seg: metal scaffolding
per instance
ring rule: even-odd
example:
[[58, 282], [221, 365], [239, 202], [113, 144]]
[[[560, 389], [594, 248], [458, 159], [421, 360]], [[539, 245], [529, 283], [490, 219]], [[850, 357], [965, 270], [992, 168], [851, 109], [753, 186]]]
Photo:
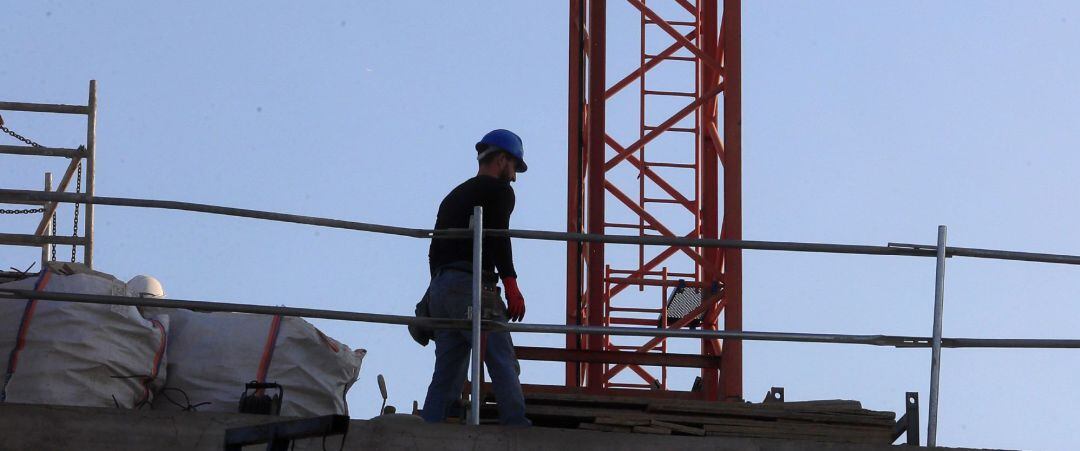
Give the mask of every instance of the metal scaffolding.
[[[86, 144], [75, 149], [45, 147], [11, 132], [8, 133], [29, 144], [25, 146], [7, 145], [0, 145], [0, 154], [54, 157], [66, 158], [70, 160], [62, 178], [56, 188], [52, 191], [52, 173], [46, 173], [44, 189], [48, 192], [63, 193], [67, 191], [73, 177], [77, 177], [81, 183], [83, 165], [85, 161], [87, 196], [92, 198], [95, 192], [95, 152], [97, 109], [96, 80], [90, 80], [87, 105], [46, 104], [42, 103], [0, 102], [0, 111], [8, 111], [83, 115], [87, 117]], [[42, 248], [41, 266], [51, 259], [54, 252], [53, 246], [57, 244], [72, 245], [72, 259], [74, 259], [76, 246], [83, 247], [83, 263], [89, 267], [93, 266], [94, 204], [86, 204], [85, 215], [83, 222], [83, 235], [70, 237], [52, 236], [49, 224], [54, 220], [58, 203], [54, 201], [6, 201], [11, 203], [40, 206], [41, 219], [33, 234], [20, 234], [0, 233], [3, 237], [3, 244], [38, 246]]]
[[[936, 279], [933, 337], [874, 335], [816, 334], [802, 333], [670, 328], [593, 326], [587, 325], [510, 324], [479, 320], [477, 316], [469, 320], [428, 319], [404, 316], [268, 306], [73, 294], [0, 289], [0, 299], [34, 299], [89, 303], [184, 308], [208, 311], [225, 311], [406, 325], [413, 324], [436, 328], [472, 329], [474, 336], [484, 330], [504, 329], [513, 332], [562, 334], [569, 337], [639, 336], [659, 340], [669, 338], [690, 338], [704, 341], [725, 340], [730, 343], [750, 340], [825, 343], [904, 347], [930, 347], [932, 351], [928, 445], [935, 445], [939, 396], [940, 350], [945, 347], [962, 348], [1080, 348], [1079, 339], [1016, 339], [946, 338], [942, 336], [945, 262], [947, 258], [960, 256], [978, 258], [1080, 265], [1080, 256], [952, 247], [945, 246], [946, 228], [940, 225], [937, 245], [891, 244], [886, 246], [687, 238], [683, 237], [627, 236], [524, 230], [483, 230], [480, 221], [474, 221], [469, 229], [434, 230], [409, 228], [184, 202], [95, 196], [86, 194], [0, 189], [0, 203], [44, 204], [65, 202], [178, 210], [268, 220], [427, 239], [438, 237], [473, 240], [475, 266], [480, 264], [480, 246], [483, 235], [576, 243], [613, 243], [670, 247], [674, 246], [740, 250], [745, 249], [802, 252], [925, 257], [935, 257]], [[517, 347], [517, 351], [538, 360], [573, 361], [584, 360], [618, 366], [658, 364], [668, 366], [699, 368], [723, 363], [707, 356], [668, 354], [650, 357], [641, 352], [604, 352], [581, 355], [552, 355], [544, 348]], [[28, 237], [20, 235], [0, 234], [0, 245], [38, 245], [49, 242], [54, 237]], [[480, 271], [474, 271], [474, 305], [479, 301]], [[478, 399], [479, 384], [473, 384], [473, 399]], [[480, 364], [480, 358], [474, 355], [474, 362]], [[479, 207], [474, 216], [483, 215]]]

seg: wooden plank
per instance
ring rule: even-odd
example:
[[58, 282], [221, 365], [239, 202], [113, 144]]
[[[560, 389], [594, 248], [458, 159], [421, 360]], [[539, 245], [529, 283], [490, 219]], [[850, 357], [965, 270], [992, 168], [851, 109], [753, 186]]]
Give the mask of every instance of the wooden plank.
[[778, 418], [787, 417], [782, 413], [787, 412], [806, 414], [856, 414], [856, 422], [863, 417], [878, 419], [881, 423], [895, 421], [895, 412], [880, 412], [861, 409], [859, 401], [837, 400], [803, 401], [761, 404], [683, 400], [654, 400], [624, 396], [594, 395], [571, 393], [526, 393], [527, 404], [569, 405], [587, 407], [608, 407], [637, 408], [653, 411], [668, 411], [681, 413], [747, 416], [770, 418]]
[[[79, 166], [81, 159], [72, 159], [64, 173], [59, 184], [52, 193], [64, 193], [67, 187]], [[35, 235], [43, 235], [46, 227], [51, 220], [59, 204], [58, 202], [50, 202], [45, 204], [45, 211], [35, 231]]]
[[798, 440], [824, 442], [855, 443], [862, 444], [890, 445], [892, 442], [891, 435], [881, 434], [873, 436], [867, 435], [855, 435], [837, 434], [823, 435], [801, 434], [786, 432], [770, 432], [732, 430], [728, 431], [711, 431], [706, 433], [706, 436], [773, 439], [786, 440]]
[[775, 405], [785, 409], [797, 409], [801, 410], [806, 409], [848, 410], [861, 410], [862, 408], [860, 401], [846, 400], [813, 400], [811, 401], [788, 401], [776, 403], [757, 404], [770, 406]]
[[840, 442], [891, 444], [891, 431], [883, 427], [876, 428], [852, 426], [825, 426], [800, 423], [791, 423], [777, 422], [767, 426], [725, 425], [703, 425], [708, 436], [717, 435], [739, 437], [779, 438]]
[[670, 435], [673, 430], [665, 428], [650, 426], [633, 426], [633, 433], [639, 433], [661, 435]]
[[0, 110], [12, 111], [35, 112], [73, 114], [88, 114], [89, 110], [88, 106], [78, 105], [52, 104], [17, 102], [0, 102]]
[[78, 149], [64, 148], [34, 147], [26, 146], [0, 145], [0, 154], [22, 155], [35, 156], [63, 157], [68, 158], [81, 158], [85, 155], [84, 151]]
[[643, 409], [649, 405], [650, 400], [646, 399], [624, 396], [593, 395], [554, 393], [525, 393], [526, 403], [543, 404], [573, 405], [590, 406], [609, 406], [632, 407]]
[[856, 411], [896, 416], [891, 412], [885, 412], [865, 410], [858, 401], [842, 400], [826, 400], [758, 403], [718, 402], [687, 400], [678, 401], [670, 400], [655, 400], [649, 405], [676, 405], [699, 411], [718, 410], [722, 412], [746, 410], [771, 412], [772, 411], [796, 411], [815, 412], [820, 411], [835, 412]]
[[582, 423], [577, 427], [580, 429], [607, 432], [619, 432], [628, 433], [632, 432], [632, 428], [629, 426], [623, 426], [602, 424], [590, 423]]
[[652, 426], [667, 428], [675, 432], [678, 432], [690, 435], [701, 436], [705, 436], [706, 430], [702, 428], [687, 426], [685, 425], [652, 419], [650, 422]]
[[35, 247], [45, 244], [84, 245], [88, 241], [83, 237], [75, 237], [55, 235], [42, 235], [14, 234], [0, 233], [0, 245], [9, 245]]
[[[648, 412], [614, 408], [599, 408], [526, 404], [526, 413], [531, 418], [547, 418], [574, 419], [591, 422], [598, 418], [605, 417], [616, 417], [626, 419], [653, 419], [684, 424], [708, 424], [734, 426], [761, 427], [769, 427], [779, 421], [775, 419], [766, 419], [747, 417], [700, 415], [658, 412]], [[865, 425], [869, 427], [891, 428], [892, 424], [887, 425]], [[820, 423], [801, 422], [804, 424], [815, 425]]]
[[[706, 435], [718, 435], [736, 437], [753, 437], [783, 439], [798, 439], [839, 442], [890, 444], [892, 425], [860, 425], [821, 423], [796, 420], [765, 419], [748, 417], [675, 414], [670, 413], [637, 411], [615, 408], [597, 408], [565, 406], [526, 405], [526, 413], [538, 426], [547, 423], [566, 425], [581, 422], [619, 423], [605, 425], [627, 427], [648, 422], [651, 427], [653, 421], [682, 425], [702, 426], [697, 433], [704, 431]], [[664, 427], [683, 433], [674, 428], [660, 423]]]
[[651, 425], [652, 420], [648, 418], [642, 417], [633, 418], [629, 417], [597, 417], [594, 423], [601, 424], [627, 426], [646, 426]]
[[802, 411], [776, 408], [748, 407], [731, 403], [715, 403], [711, 405], [697, 405], [690, 403], [655, 402], [650, 404], [646, 410], [650, 412], [660, 412], [717, 416], [727, 416], [769, 419], [786, 419], [825, 423], [840, 423], [886, 425], [894, 424], [895, 414], [891, 412], [878, 412], [865, 410], [859, 411], [841, 411], [837, 412], [817, 411]]
[[861, 402], [852, 400], [816, 400], [760, 403], [703, 401], [699, 400], [654, 400], [653, 403], [670, 404], [674, 403], [690, 407], [707, 409], [711, 408], [732, 409], [746, 409], [757, 410], [761, 409], [772, 410], [826, 410], [830, 411], [845, 410], [862, 410]]
[[[702, 400], [703, 394], [700, 392], [681, 391], [671, 390], [650, 390], [612, 388], [605, 390], [619, 397], [639, 400], [646, 399], [656, 399], [698, 401]], [[560, 385], [526, 384], [522, 384], [522, 388], [526, 398], [533, 394], [560, 394], [585, 395], [585, 389], [581, 388], [570, 388]]]
[[574, 393], [531, 393], [527, 398], [527, 415], [559, 424], [579, 422], [582, 428], [597, 430], [659, 434], [683, 434], [697, 436], [714, 436], [747, 437], [834, 442], [890, 444], [895, 413], [864, 410], [860, 402], [848, 400], [821, 400], [760, 404], [725, 402], [683, 401]]
[[877, 427], [846, 425], [825, 425], [794, 422], [759, 422], [762, 424], [737, 424], [733, 425], [711, 424], [706, 424], [702, 427], [708, 432], [738, 429], [755, 429], [777, 431], [784, 431], [793, 433], [814, 434], [830, 434], [838, 432], [847, 433], [856, 433], [875, 434], [889, 429], [882, 427]]

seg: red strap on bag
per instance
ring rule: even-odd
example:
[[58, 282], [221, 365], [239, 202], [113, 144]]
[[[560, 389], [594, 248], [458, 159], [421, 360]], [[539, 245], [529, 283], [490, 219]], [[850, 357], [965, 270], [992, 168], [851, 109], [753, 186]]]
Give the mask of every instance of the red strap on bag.
[[[19, 355], [26, 344], [26, 339], [31, 321], [32, 321], [38, 300], [34, 299], [29, 299], [26, 303], [18, 331], [17, 336], [16, 343], [9, 356], [7, 372], [7, 378], [10, 378], [15, 372], [17, 367]], [[44, 271], [35, 284], [34, 291], [43, 291], [51, 279], [52, 272]]]
[[277, 339], [280, 331], [282, 316], [276, 314], [273, 318], [264, 348], [257, 375], [255, 380], [260, 383], [265, 383], [269, 367], [271, 363], [275, 348]]

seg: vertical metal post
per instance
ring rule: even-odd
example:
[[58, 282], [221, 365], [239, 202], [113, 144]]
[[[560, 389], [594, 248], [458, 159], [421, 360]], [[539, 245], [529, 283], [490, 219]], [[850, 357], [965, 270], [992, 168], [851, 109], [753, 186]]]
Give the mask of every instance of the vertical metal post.
[[[583, 134], [584, 84], [584, 64], [585, 0], [570, 0], [569, 60], [568, 139], [568, 183], [567, 196], [568, 202], [567, 233], [584, 233], [583, 206], [583, 158], [584, 138]], [[583, 290], [582, 271], [582, 243], [574, 241], [567, 241], [567, 272], [566, 325], [581, 325], [579, 314]], [[565, 387], [581, 387], [581, 363], [568, 361], [565, 365]], [[565, 338], [566, 349], [575, 350], [582, 348], [581, 335], [567, 333]]]
[[481, 373], [482, 369], [480, 362], [481, 352], [481, 290], [482, 260], [483, 208], [475, 205], [472, 219], [473, 241], [473, 293], [471, 314], [472, 324], [471, 336], [472, 336], [471, 398], [469, 424], [474, 425], [479, 425], [480, 398]]
[[[47, 243], [42, 245], [41, 264], [41, 269], [44, 270], [49, 260], [51, 252], [52, 244]], [[52, 187], [52, 176], [51, 172], [46, 172], [44, 180], [44, 190], [46, 193], [51, 191]], [[50, 219], [47, 207], [43, 213], [43, 222], [47, 223]], [[51, 235], [51, 231], [49, 227], [44, 228], [43, 236], [47, 236]]]
[[905, 397], [906, 411], [904, 418], [906, 422], [906, 444], [919, 447], [920, 441], [919, 435], [920, 431], [919, 411], [918, 392], [907, 392]]
[[[709, 239], [720, 238], [720, 193], [719, 189], [720, 171], [719, 149], [724, 145], [706, 130], [717, 126], [719, 98], [711, 98], [699, 107], [697, 115], [701, 124], [697, 134], [697, 162], [700, 184], [697, 190], [699, 237]], [[704, 52], [711, 56], [717, 54], [720, 29], [717, 17], [719, 13], [717, 0], [698, 1], [699, 17], [698, 42]], [[707, 264], [699, 264], [695, 267], [705, 287], [711, 287], [721, 281], [722, 254], [725, 250], [717, 248], [705, 248], [701, 250]], [[721, 396], [721, 372], [719, 368], [701, 368], [702, 392], [706, 400], [718, 400]], [[719, 83], [720, 73], [708, 64], [699, 62], [695, 63], [698, 68], [698, 95], [703, 95]], [[702, 321], [702, 329], [717, 329], [718, 306], [713, 305]], [[726, 355], [713, 346], [713, 340], [701, 340], [701, 354], [706, 355]], [[711, 288], [702, 290], [703, 297], [711, 294]], [[725, 342], [724, 349], [727, 350], [733, 342]], [[725, 11], [724, 20], [730, 19]], [[733, 73], [732, 78], [737, 79], [737, 74]]]
[[[606, 130], [605, 126], [606, 96], [606, 0], [590, 0], [588, 12], [588, 86], [587, 133], [586, 201], [588, 234], [605, 234], [605, 194]], [[600, 242], [591, 242], [588, 246], [586, 289], [587, 295], [587, 326], [605, 326], [605, 294], [604, 286], [605, 244]], [[586, 377], [586, 390], [593, 393], [602, 391], [604, 384], [604, 364], [592, 362], [587, 364]], [[586, 338], [588, 351], [599, 352], [603, 350], [606, 336], [593, 334]]]
[[936, 270], [935, 296], [932, 349], [930, 396], [928, 427], [928, 438], [927, 445], [931, 447], [936, 446], [939, 393], [940, 360], [941, 352], [944, 284], [947, 227], [939, 224], [938, 231]]
[[[722, 47], [724, 64], [723, 135], [724, 142], [723, 181], [723, 216], [721, 238], [742, 240], [741, 126], [742, 122], [741, 89], [741, 0], [724, 0], [722, 29], [723, 37]], [[724, 249], [724, 294], [726, 298], [724, 330], [739, 331], [743, 328], [742, 314], [742, 249]], [[742, 342], [738, 340], [724, 340], [721, 358], [721, 392], [724, 398], [741, 400], [743, 392]], [[706, 185], [705, 190], [713, 189]]]
[[[87, 196], [92, 200], [95, 193], [95, 164], [96, 112], [97, 108], [96, 95], [96, 80], [91, 80], [89, 87], [87, 126], [86, 163], [87, 161]], [[84, 248], [84, 263], [89, 269], [93, 267], [94, 214], [94, 205], [91, 201], [85, 204], [86, 212], [84, 226], [85, 243]]]

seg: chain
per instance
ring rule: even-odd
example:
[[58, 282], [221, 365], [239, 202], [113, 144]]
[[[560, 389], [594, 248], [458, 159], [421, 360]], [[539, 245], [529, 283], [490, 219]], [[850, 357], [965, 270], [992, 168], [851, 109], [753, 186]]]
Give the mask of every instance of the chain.
[[[79, 212], [80, 204], [75, 202], [74, 208], [73, 237], [78, 237]], [[81, 160], [78, 167], [78, 171], [76, 187], [76, 194], [81, 193], [82, 173], [82, 164]], [[76, 262], [76, 245], [72, 243], [71, 250], [71, 262]]]
[[34, 147], [42, 147], [41, 145], [28, 138], [25, 137], [10, 129], [5, 126], [0, 121], [0, 130], [16, 139]]
[[34, 209], [0, 209], [0, 214], [28, 214], [43, 213], [45, 208], [36, 208]]
[[[0, 130], [16, 139], [34, 147], [42, 147], [41, 145], [17, 133], [3, 125], [3, 119], [0, 117]], [[43, 208], [35, 208], [33, 209], [0, 209], [0, 214], [30, 214], [43, 213], [45, 209]]]
[[[56, 235], [57, 225], [57, 220], [55, 212], [52, 216], [51, 225], [51, 235], [54, 236]], [[50, 246], [51, 252], [51, 256], [50, 261], [56, 261], [56, 248], [55, 244]]]
[[[32, 140], [10, 129], [3, 125], [3, 119], [0, 117], [0, 130], [14, 138], [30, 146], [39, 148], [44, 147]], [[4, 209], [0, 209], [0, 214], [26, 214], [43, 213], [46, 208], [38, 208], [36, 209], [20, 209], [14, 210]], [[80, 204], [75, 202], [74, 210], [73, 237], [78, 237], [78, 228]], [[78, 166], [78, 171], [76, 187], [76, 193], [81, 193], [82, 173], [82, 164], [81, 160]], [[56, 215], [52, 215], [52, 223], [51, 230], [54, 237], [56, 234]], [[76, 245], [73, 244], [71, 250], [71, 261], [76, 262]], [[56, 261], [56, 246], [52, 246], [52, 251], [51, 260]]]

